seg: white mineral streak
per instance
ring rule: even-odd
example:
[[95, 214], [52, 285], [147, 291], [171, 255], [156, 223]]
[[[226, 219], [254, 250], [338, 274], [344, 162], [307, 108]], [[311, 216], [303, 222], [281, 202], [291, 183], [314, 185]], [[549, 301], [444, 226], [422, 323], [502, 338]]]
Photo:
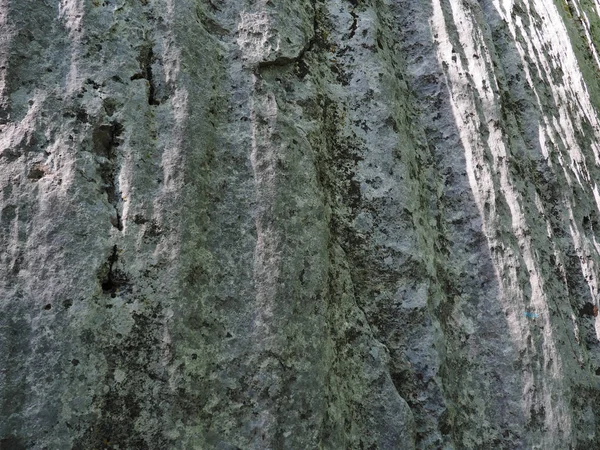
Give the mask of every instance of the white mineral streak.
[[[577, 15], [580, 20], [583, 27], [588, 47], [593, 56], [597, 66], [600, 70], [600, 58], [596, 47], [593, 41], [591, 34], [591, 26], [589, 18], [586, 12], [581, 10], [580, 1], [578, 0], [571, 0], [569, 3], [574, 7]], [[598, 0], [594, 0], [596, 11], [600, 16], [600, 6]]]
[[[546, 413], [545, 421], [548, 431], [540, 439], [540, 448], [550, 448], [557, 445], [567, 447], [571, 439], [571, 417], [563, 383], [565, 364], [557, 351], [556, 338], [551, 326], [550, 310], [554, 309], [542, 276], [536, 250], [532, 246], [529, 227], [522, 206], [524, 201], [520, 192], [514, 188], [516, 179], [510, 175], [508, 165], [511, 152], [506, 149], [508, 138], [500, 124], [498, 85], [492, 67], [493, 62], [473, 7], [458, 1], [451, 1], [451, 19], [457, 28], [461, 48], [467, 57], [453, 62], [451, 41], [441, 3], [434, 0], [432, 31], [439, 41], [439, 57], [446, 70], [454, 114], [464, 147], [470, 184], [481, 214], [498, 275], [503, 287], [501, 298], [508, 316], [513, 341], [529, 355], [529, 381], [524, 384], [522, 408], [527, 417], [534, 403], [543, 403]], [[576, 131], [583, 133], [580, 122], [589, 122], [595, 134], [590, 139], [597, 165], [600, 123], [592, 106], [564, 25], [553, 2], [537, 1], [524, 2], [529, 17], [539, 16], [538, 27], [529, 27], [518, 17], [511, 16], [514, 1], [494, 1], [497, 11], [508, 26], [520, 55], [522, 65], [529, 87], [534, 93], [543, 118], [539, 131], [541, 151], [548, 164], [552, 151], [568, 154], [568, 164], [559, 156], [567, 183], [574, 176], [580, 186], [589, 186], [590, 179], [585, 158], [576, 137]], [[529, 273], [530, 298], [531, 306], [543, 323], [542, 365], [553, 375], [542, 379], [535, 364], [536, 349], [530, 346], [530, 324], [523, 312], [527, 306], [517, 271], [522, 257]], [[591, 254], [599, 255], [578, 229], [570, 204], [565, 202], [571, 221], [570, 229], [574, 247], [578, 253], [583, 274], [588, 283], [593, 301], [598, 304], [597, 270]], [[496, 236], [498, 219], [494, 213], [498, 195], [502, 195], [510, 209], [513, 232], [519, 241], [520, 253], [503, 252], [503, 244]], [[557, 114], [546, 115], [530, 71], [537, 71], [536, 77], [548, 80], [558, 109]], [[541, 217], [548, 216], [536, 193], [536, 204]], [[489, 126], [489, 136], [484, 140], [478, 130]], [[555, 67], [560, 67], [564, 74], [557, 82]], [[494, 156], [491, 166], [485, 155], [486, 149]], [[547, 221], [548, 237], [553, 238], [550, 223]], [[494, 173], [499, 183], [498, 189], [494, 183]], [[579, 354], [578, 363], [583, 363]]]
[[[281, 238], [271, 218], [275, 209], [277, 198], [277, 178], [276, 173], [277, 151], [273, 136], [277, 126], [278, 112], [276, 100], [272, 92], [268, 92], [264, 95], [256, 94], [251, 96], [250, 103], [252, 134], [250, 160], [254, 176], [256, 198], [261, 207], [255, 214], [256, 234], [256, 245], [254, 255], [254, 281], [256, 289], [256, 315], [253, 321], [255, 346], [259, 347], [268, 343], [276, 332], [272, 329], [274, 308], [277, 297], [281, 259], [277, 249], [281, 247]], [[270, 24], [270, 17], [266, 10], [255, 12], [242, 12], [238, 28], [237, 42], [244, 62], [251, 66], [268, 59], [272, 52], [279, 50], [271, 46], [273, 29]], [[261, 427], [270, 422], [269, 411], [263, 411]], [[260, 82], [253, 74], [252, 79], [253, 85], [257, 86]]]
[[[593, 136], [589, 136], [590, 150], [595, 159], [596, 166], [600, 166], [600, 120], [590, 101], [588, 90], [585, 83], [564, 24], [554, 3], [537, 0], [525, 4], [540, 17], [540, 22], [543, 26], [527, 29], [520, 20], [514, 22], [510, 20], [512, 0], [502, 1], [495, 0], [499, 13], [507, 22], [522, 57], [523, 65], [527, 72], [535, 68], [546, 80], [555, 80], [556, 76], [549, 63], [560, 67], [563, 73], [562, 78], [551, 84], [555, 102], [558, 106], [558, 117], [544, 114], [546, 140], [554, 144], [542, 150], [546, 156], [555, 149], [568, 152], [570, 159], [569, 167], [581, 186], [583, 178], [586, 186], [590, 186], [591, 181], [583, 151], [575, 136], [576, 130], [582, 134], [586, 134], [581, 125], [584, 121], [589, 123], [593, 131]], [[582, 270], [588, 283], [594, 304], [599, 305], [597, 274], [591, 254], [590, 242], [582, 236], [574, 220], [571, 202], [565, 202], [569, 210], [571, 221], [571, 234], [575, 248], [580, 258]], [[589, 46], [600, 69], [600, 61], [589, 32], [589, 22], [586, 15], [585, 28]], [[517, 36], [518, 32], [527, 37], [528, 49], [521, 49]], [[571, 182], [561, 154], [558, 160], [562, 163], [566, 181]], [[596, 317], [596, 336], [600, 339], [600, 317]], [[529, 66], [527, 56], [537, 55], [534, 60], [534, 67]], [[596, 184], [592, 193], [600, 210]], [[572, 2], [579, 15], [578, 0]], [[531, 84], [532, 90], [536, 91], [535, 85]], [[540, 102], [540, 111], [545, 110]]]
[[[484, 225], [491, 249], [502, 248], [502, 243], [495, 240], [494, 231], [496, 194], [491, 173], [500, 173], [500, 192], [505, 198], [510, 209], [513, 230], [517, 236], [530, 276], [531, 292], [531, 303], [536, 313], [548, 324], [548, 311], [542, 283], [534, 260], [525, 222], [521, 209], [519, 197], [512, 187], [507, 165], [507, 155], [502, 132], [495, 124], [499, 123], [498, 104], [494, 94], [498, 88], [495, 78], [490, 78], [489, 68], [492, 62], [482, 36], [472, 16], [466, 14], [461, 3], [452, 2], [452, 16], [458, 29], [462, 47], [467, 55], [478, 55], [478, 58], [469, 58], [467, 67], [462, 67], [462, 59], [455, 63], [451, 60], [452, 49], [440, 3], [434, 1], [434, 14], [432, 20], [433, 33], [439, 35], [439, 57], [447, 66], [448, 85], [452, 90], [452, 105], [465, 151], [469, 180], [482, 217], [486, 218]], [[526, 305], [518, 279], [517, 269], [519, 265], [518, 254], [501, 252], [495, 255], [496, 269], [503, 288], [500, 299], [504, 304], [513, 340], [517, 346], [524, 350], [528, 341], [528, 319], [522, 315]], [[548, 413], [547, 420], [556, 420], [556, 415], [564, 416], [564, 400], [557, 396], [551, 404], [551, 392], [558, 396], [562, 391], [559, 387], [544, 384], [539, 386], [532, 371], [524, 376], [522, 409], [527, 417], [536, 396], [543, 396]], [[555, 352], [551, 335], [544, 335], [544, 364], [552, 365], [556, 378], [560, 380], [561, 365]], [[487, 142], [481, 142], [479, 131], [482, 122], [491, 125]], [[493, 152], [495, 165], [488, 167], [484, 157], [486, 146]], [[481, 101], [482, 118], [473, 112], [478, 110], [476, 102], [477, 95]], [[555, 436], [545, 436], [551, 442], [555, 442]]]
[[277, 191], [275, 167], [277, 157], [272, 138], [273, 131], [276, 127], [277, 117], [277, 105], [274, 97], [270, 92], [260, 104], [257, 100], [252, 100], [252, 121], [255, 125], [253, 129], [252, 142], [252, 150], [250, 157], [255, 178], [257, 198], [262, 206], [262, 210], [257, 212], [256, 219], [256, 226], [257, 240], [254, 261], [254, 270], [257, 293], [258, 314], [254, 324], [257, 330], [257, 339], [265, 341], [273, 331], [271, 329], [274, 303], [277, 296], [277, 286], [279, 282], [279, 273], [280, 257], [277, 250], [280, 245], [280, 238], [277, 232], [269, 222], [268, 218], [274, 210], [277, 197]]
[[82, 33], [82, 22], [84, 15], [83, 0], [61, 0], [58, 7], [58, 16], [63, 22], [65, 27], [68, 31], [72, 44], [70, 59], [70, 68], [68, 76], [66, 80], [66, 92], [73, 95], [80, 87], [80, 75], [79, 70]]

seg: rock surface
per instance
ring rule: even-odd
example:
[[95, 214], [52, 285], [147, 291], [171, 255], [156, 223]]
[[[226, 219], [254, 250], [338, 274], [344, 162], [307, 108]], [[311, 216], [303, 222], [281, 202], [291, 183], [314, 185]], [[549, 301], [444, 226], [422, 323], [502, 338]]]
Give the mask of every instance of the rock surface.
[[598, 269], [600, 262], [600, 76], [600, 0], [0, 0], [0, 449], [333, 449], [594, 449], [600, 441], [600, 331]]

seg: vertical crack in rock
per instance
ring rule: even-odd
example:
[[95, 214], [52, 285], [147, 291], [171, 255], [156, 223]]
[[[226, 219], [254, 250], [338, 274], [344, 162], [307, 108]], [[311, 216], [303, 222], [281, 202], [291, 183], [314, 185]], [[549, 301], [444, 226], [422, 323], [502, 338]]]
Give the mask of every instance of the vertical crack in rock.
[[350, 13], [352, 17], [352, 22], [350, 27], [348, 39], [350, 40], [351, 39], [355, 36], [358, 25], [358, 16], [354, 10], [354, 9], [350, 11]]
[[94, 151], [98, 157], [99, 170], [102, 182], [102, 190], [107, 196], [108, 201], [114, 209], [114, 214], [110, 218], [111, 224], [120, 231], [123, 229], [122, 217], [121, 210], [122, 206], [121, 195], [117, 180], [117, 169], [118, 161], [117, 148], [120, 143], [119, 138], [123, 130], [123, 126], [114, 120], [112, 123], [101, 125], [95, 128], [92, 136]]
[[114, 245], [111, 253], [106, 264], [105, 270], [106, 274], [103, 278], [101, 282], [102, 291], [106, 294], [110, 294], [110, 296], [114, 298], [121, 289], [121, 288], [127, 284], [129, 280], [127, 275], [123, 271], [118, 268], [119, 256], [119, 251], [117, 245]]
[[130, 77], [130, 81], [143, 79], [147, 81], [147, 93], [148, 105], [155, 106], [160, 105], [160, 101], [156, 97], [156, 88], [153, 76], [152, 66], [155, 61], [155, 59], [152, 42], [146, 42], [141, 47], [138, 59], [140, 67], [140, 71]]

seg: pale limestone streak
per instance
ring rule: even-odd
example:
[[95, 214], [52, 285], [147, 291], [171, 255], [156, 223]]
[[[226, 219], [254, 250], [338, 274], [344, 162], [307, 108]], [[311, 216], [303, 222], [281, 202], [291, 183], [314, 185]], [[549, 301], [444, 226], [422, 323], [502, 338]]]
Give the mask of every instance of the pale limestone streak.
[[[590, 140], [596, 166], [600, 166], [600, 122], [597, 114], [593, 107], [565, 26], [554, 3], [540, 0], [533, 0], [527, 7], [534, 10], [544, 24], [543, 31], [535, 29], [530, 32], [519, 19], [513, 22], [507, 12], [511, 11], [512, 2], [508, 0], [494, 0], [499, 12], [504, 11], [504, 18], [516, 43], [518, 33], [529, 37], [527, 52], [520, 50], [524, 68], [529, 72], [526, 56], [533, 58], [539, 74], [552, 81], [557, 73], [552, 70], [548, 61], [557, 65], [564, 74], [560, 83], [552, 83], [552, 91], [560, 114], [549, 117], [543, 113], [545, 130], [540, 129], [540, 135], [545, 134], [559, 152], [558, 157], [563, 169], [567, 182], [571, 184], [564, 158], [560, 151], [562, 146], [570, 158], [570, 169], [583, 189], [588, 190], [592, 183], [583, 150], [576, 137], [576, 131], [584, 135], [584, 131], [580, 124], [585, 121], [589, 123], [594, 133]], [[590, 243], [579, 229], [574, 218], [571, 202], [565, 202], [571, 219], [570, 228], [574, 246], [580, 259], [582, 271], [589, 286], [592, 299], [597, 306], [599, 300], [598, 293], [597, 268], [598, 251], [593, 251]], [[589, 22], [585, 15], [584, 31], [595, 60], [600, 65], [598, 55], [589, 33]], [[592, 191], [600, 212], [600, 200], [595, 184]], [[600, 340], [600, 321], [597, 317], [595, 324], [597, 336]], [[549, 147], [547, 147], [542, 149], [550, 166]], [[577, 14], [581, 16], [577, 0], [570, 3], [575, 7]], [[596, 7], [600, 14], [600, 2], [595, 0]], [[539, 58], [531, 55], [547, 55], [547, 59]], [[539, 103], [540, 112], [545, 111], [543, 105]], [[545, 139], [539, 141], [543, 145], [547, 143]], [[568, 109], [571, 104], [574, 108]]]
[[267, 220], [273, 211], [277, 193], [275, 166], [276, 153], [274, 147], [272, 133], [276, 125], [277, 117], [277, 106], [273, 93], [268, 93], [265, 97], [253, 98], [251, 118], [254, 125], [252, 132], [252, 151], [250, 157], [255, 179], [256, 195], [260, 206], [256, 218], [256, 226], [257, 240], [254, 263], [258, 314], [255, 320], [256, 332], [269, 334], [269, 323], [272, 316], [277, 292], [277, 281], [279, 277], [280, 258], [277, 252], [279, 239], [277, 232]]
[[66, 83], [66, 91], [70, 94], [75, 93], [80, 87], [81, 82], [79, 73], [78, 60], [81, 54], [80, 49], [83, 32], [84, 0], [61, 0], [58, 7], [58, 16], [62, 21], [72, 42], [70, 68]]
[[[492, 252], [497, 273], [502, 282], [502, 292], [501, 297], [515, 344], [528, 353], [530, 359], [524, 363], [529, 367], [530, 374], [525, 374], [522, 406], [524, 414], [528, 417], [535, 404], [542, 404], [546, 412], [545, 421], [551, 430], [553, 423], [560, 422], [560, 426], [554, 428], [553, 435], [539, 436], [543, 442], [568, 442], [571, 428], [567, 403], [560, 393], [561, 372], [562, 368], [550, 324], [548, 301], [525, 215], [522, 207], [523, 199], [514, 185], [508, 166], [510, 155], [505, 143], [508, 139], [502, 128], [495, 125], [502, 122], [499, 108], [498, 83], [491, 69], [492, 65], [491, 57], [473, 11], [468, 11], [462, 2], [450, 2], [453, 21], [457, 29], [461, 47], [468, 56], [466, 61], [452, 61], [449, 35], [441, 4], [434, 0], [433, 32], [439, 36], [439, 58], [445, 66], [454, 114], [464, 148], [469, 182], [484, 222], [483, 226]], [[548, 382], [538, 376], [539, 368], [537, 346], [527, 344], [531, 335], [528, 322], [522, 313], [528, 305], [528, 300], [545, 325], [542, 346], [544, 367], [549, 367], [553, 374]], [[494, 247], [504, 249], [511, 243], [498, 240], [495, 233], [501, 220], [495, 211], [497, 185], [510, 210], [513, 232], [519, 244], [519, 251], [494, 251]], [[530, 299], [526, 298], [519, 280], [522, 260], [529, 275]], [[480, 130], [487, 125], [489, 133], [487, 139], [482, 140]], [[492, 153], [493, 161], [490, 168], [485, 156], [486, 149]]]
[[[577, 15], [581, 22], [583, 26], [584, 33], [588, 44], [589, 49], [593, 56], [597, 66], [600, 70], [600, 58], [597, 51], [592, 39], [591, 34], [591, 27], [589, 19], [585, 11], [582, 11], [578, 0], [573, 0], [569, 3], [572, 4], [575, 10]], [[595, 0], [595, 5], [598, 11], [598, 0]], [[600, 17], [600, 11], [599, 14]]]

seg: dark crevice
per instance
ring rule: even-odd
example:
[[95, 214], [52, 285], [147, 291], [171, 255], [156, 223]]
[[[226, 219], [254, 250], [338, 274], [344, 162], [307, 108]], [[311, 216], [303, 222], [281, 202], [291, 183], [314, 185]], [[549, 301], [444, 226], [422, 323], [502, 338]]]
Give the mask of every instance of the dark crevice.
[[207, 32], [211, 35], [217, 37], [221, 37], [230, 35], [231, 31], [220, 24], [214, 15], [216, 13], [221, 12], [221, 9], [209, 1], [209, 8], [212, 13], [207, 13], [201, 5], [197, 5], [195, 12], [196, 14], [196, 20], [204, 29]]
[[116, 266], [118, 262], [118, 246], [114, 244], [111, 255], [108, 257], [106, 274], [101, 282], [102, 289], [105, 294], [109, 294], [113, 297], [115, 297], [117, 292], [125, 285], [128, 283], [128, 278], [125, 273], [117, 269]]
[[579, 314], [581, 317], [586, 316], [598, 317], [598, 307], [595, 305], [591, 303], [587, 302], [583, 307], [579, 309]]
[[[214, 1], [208, 0], [208, 3], [211, 8], [214, 12], [220, 12], [222, 9], [218, 6], [217, 6], [212, 2]], [[215, 3], [220, 3], [218, 2], [217, 2]]]
[[123, 130], [123, 126], [114, 120], [112, 123], [101, 125], [94, 130], [92, 138], [94, 150], [95, 154], [101, 157], [99, 170], [102, 181], [102, 189], [107, 195], [108, 202], [115, 208], [115, 213], [110, 219], [112, 225], [119, 230], [123, 229], [119, 201], [120, 198], [117, 184], [115, 180], [116, 176], [116, 148], [120, 143], [119, 138]]
[[358, 25], [358, 16], [355, 11], [354, 9], [350, 11], [350, 13], [353, 19], [353, 21], [350, 28], [350, 33], [348, 39], [352, 39], [355, 35]]
[[30, 170], [27, 176], [30, 180], [34, 181], [38, 181], [46, 175], [47, 170], [46, 166], [40, 163], [36, 163]]
[[161, 104], [156, 98], [156, 88], [152, 71], [152, 64], [155, 59], [153, 51], [152, 44], [149, 43], [141, 48], [139, 57], [138, 59], [140, 67], [140, 71], [129, 78], [133, 81], [134, 80], [145, 79], [148, 83], [148, 91], [147, 96], [149, 105], [154, 106]]

